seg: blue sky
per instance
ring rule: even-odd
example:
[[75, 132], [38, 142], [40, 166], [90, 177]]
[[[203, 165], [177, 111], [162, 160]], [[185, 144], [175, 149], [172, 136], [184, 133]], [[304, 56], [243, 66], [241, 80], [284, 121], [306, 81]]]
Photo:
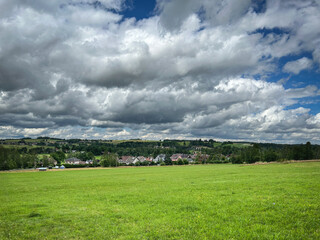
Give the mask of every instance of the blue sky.
[[143, 0], [130, 0], [125, 3], [127, 6], [124, 11], [120, 12], [123, 13], [126, 18], [130, 18], [133, 17], [137, 19], [138, 20], [140, 20], [144, 18], [149, 18], [149, 17], [154, 15], [155, 13], [156, 1], [150, 0], [151, 1]]
[[112, 139], [128, 139], [132, 138], [153, 139], [175, 138], [179, 139], [212, 138], [218, 140], [240, 140], [264, 142], [295, 143], [311, 142], [320, 144], [320, 21], [320, 7], [318, 1], [310, 0], [281, 1], [273, 0], [248, 0], [163, 0], [151, 1], [99, 0], [13, 1], [5, 0], [0, 3], [0, 138], [9, 138], [47, 136], [65, 138]]

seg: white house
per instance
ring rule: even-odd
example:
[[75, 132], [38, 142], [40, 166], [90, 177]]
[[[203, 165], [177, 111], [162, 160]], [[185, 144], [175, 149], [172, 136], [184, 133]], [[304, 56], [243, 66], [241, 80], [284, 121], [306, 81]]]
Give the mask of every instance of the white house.
[[73, 158], [75, 157], [67, 159], [65, 161], [66, 164], [72, 164], [77, 165], [82, 164], [86, 164], [86, 162], [81, 160], [77, 158]]
[[164, 162], [165, 160], [166, 155], [165, 154], [161, 154], [157, 156], [153, 161], [157, 163], [158, 162], [162, 162], [160, 161]]

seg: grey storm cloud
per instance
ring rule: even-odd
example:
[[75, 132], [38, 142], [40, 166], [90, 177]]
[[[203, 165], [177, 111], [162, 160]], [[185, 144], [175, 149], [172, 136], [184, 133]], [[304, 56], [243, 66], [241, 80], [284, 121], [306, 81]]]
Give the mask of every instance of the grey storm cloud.
[[[158, 0], [154, 16], [140, 20], [124, 17], [120, 11], [126, 7], [126, 2], [121, 0], [85, 1], [76, 0], [36, 1], [1, 0], [0, 8], [0, 136], [35, 136], [41, 134], [59, 137], [108, 138], [170, 138], [215, 137], [219, 138], [272, 140], [272, 136], [280, 141], [299, 140], [307, 136], [318, 141], [317, 132], [320, 122], [320, 115], [313, 115], [306, 108], [288, 109], [302, 98], [320, 95], [318, 88], [313, 86], [297, 89], [286, 89], [281, 84], [267, 81], [269, 73], [280, 71], [297, 74], [314, 66], [319, 69], [320, 44], [319, 1], [277, 1], [273, 0], [261, 1], [243, 0], [239, 1], [223, 0], [179, 1]], [[312, 52], [312, 56], [288, 63], [279, 70], [275, 60], [285, 56], [298, 54], [304, 51]], [[262, 33], [261, 29], [283, 29], [282, 34]], [[89, 130], [79, 133], [79, 126]], [[260, 80], [255, 79], [256, 74]]]

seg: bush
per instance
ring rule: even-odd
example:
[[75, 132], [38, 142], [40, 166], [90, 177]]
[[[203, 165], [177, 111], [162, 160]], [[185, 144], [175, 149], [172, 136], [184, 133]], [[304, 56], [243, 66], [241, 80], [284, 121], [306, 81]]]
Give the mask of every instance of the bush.
[[82, 168], [89, 167], [89, 165], [87, 164], [74, 164], [76, 165], [70, 164], [64, 164], [65, 168]]
[[231, 160], [232, 164], [242, 164], [243, 162], [242, 158], [239, 156], [235, 156], [231, 157]]
[[209, 163], [217, 164], [221, 164], [225, 162], [224, 161], [217, 159], [219, 160], [213, 160]]
[[100, 162], [101, 166], [106, 167], [114, 167], [118, 166], [118, 164], [117, 155], [115, 154], [105, 154], [107, 155], [103, 155]]
[[278, 157], [276, 153], [273, 151], [267, 151], [265, 154], [264, 159], [266, 162], [270, 162], [277, 161]]
[[144, 161], [139, 164], [142, 166], [149, 166], [150, 163], [148, 161]]

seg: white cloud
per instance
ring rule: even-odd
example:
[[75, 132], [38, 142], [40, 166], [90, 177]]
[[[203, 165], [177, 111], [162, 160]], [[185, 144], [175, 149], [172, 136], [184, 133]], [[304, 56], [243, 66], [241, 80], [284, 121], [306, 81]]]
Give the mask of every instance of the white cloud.
[[[313, 139], [318, 137], [307, 129], [317, 129], [316, 117], [311, 115], [308, 109], [302, 108], [290, 109], [303, 98], [317, 96], [319, 91], [317, 86], [286, 89], [279, 83], [267, 82], [269, 74], [280, 71], [296, 74], [313, 67], [313, 62], [319, 62], [320, 43], [319, 4], [311, 1], [268, 1], [258, 12], [256, 4], [249, 0], [233, 1], [229, 0], [171, 1], [158, 0], [158, 15], [141, 20], [128, 19], [121, 15], [121, 10], [126, 8], [124, 0], [108, 0], [100, 1], [102, 5], [94, 7], [95, 1], [34, 1], [2, 0], [0, 4], [0, 116], [1, 136], [18, 136], [32, 134], [46, 134], [57, 137], [152, 138], [191, 138], [199, 136], [214, 137], [222, 139], [276, 139], [283, 141], [302, 138], [302, 134]], [[291, 55], [298, 55], [306, 51], [311, 52], [314, 60], [304, 57], [288, 63], [280, 70], [276, 63], [280, 57]], [[260, 76], [261, 80], [256, 80], [256, 75]]]
[[41, 134], [47, 130], [47, 128], [27, 128], [23, 130], [23, 134], [26, 136], [36, 136]]
[[283, 68], [284, 71], [290, 73], [299, 74], [302, 70], [311, 69], [313, 64], [312, 60], [309, 59], [305, 57], [304, 57], [295, 61], [291, 61], [286, 63]]

